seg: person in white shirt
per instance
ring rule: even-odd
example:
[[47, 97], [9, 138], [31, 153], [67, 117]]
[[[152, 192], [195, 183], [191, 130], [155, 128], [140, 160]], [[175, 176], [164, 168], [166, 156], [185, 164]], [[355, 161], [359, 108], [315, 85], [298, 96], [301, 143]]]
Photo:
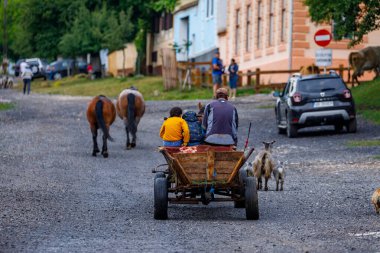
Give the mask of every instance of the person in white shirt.
[[20, 65], [20, 76], [21, 76], [23, 72], [24, 72], [26, 67], [28, 67], [28, 64], [24, 61], [25, 62], [21, 62]]
[[26, 66], [23, 72], [22, 71], [21, 78], [23, 79], [24, 85], [23, 89], [23, 93], [24, 95], [27, 91], [28, 96], [29, 95], [31, 86], [31, 82], [33, 75], [32, 71], [31, 71], [29, 66]]

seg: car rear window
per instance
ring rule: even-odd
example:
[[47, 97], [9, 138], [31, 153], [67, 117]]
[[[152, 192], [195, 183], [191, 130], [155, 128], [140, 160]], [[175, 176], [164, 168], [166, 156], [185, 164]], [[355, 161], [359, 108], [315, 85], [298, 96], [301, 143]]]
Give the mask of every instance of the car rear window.
[[319, 79], [315, 79], [303, 80], [299, 81], [298, 88], [299, 92], [323, 92], [328, 91], [341, 90], [346, 88], [344, 84], [340, 78], [323, 78]]

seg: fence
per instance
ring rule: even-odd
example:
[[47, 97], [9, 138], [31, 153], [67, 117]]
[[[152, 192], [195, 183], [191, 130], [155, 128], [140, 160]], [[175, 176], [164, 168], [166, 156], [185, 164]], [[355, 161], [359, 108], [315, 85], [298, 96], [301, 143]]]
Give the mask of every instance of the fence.
[[[244, 71], [246, 72], [239, 71], [238, 87], [246, 86], [251, 87], [257, 92], [263, 89], [283, 89], [290, 74], [300, 73], [300, 69], [284, 70], [262, 70], [257, 67], [254, 71], [250, 70]], [[212, 66], [211, 62], [177, 62], [177, 83], [182, 83], [186, 76], [187, 71], [190, 71], [190, 83], [195, 86], [212, 87]], [[346, 80], [348, 86], [351, 86], [350, 80], [351, 76], [351, 69], [340, 64], [339, 67], [331, 68], [326, 68], [327, 73], [331, 70], [336, 71], [340, 76]], [[270, 82], [265, 83], [265, 77], [269, 75], [277, 75], [277, 77], [282, 74], [284, 81], [280, 82]], [[222, 81], [224, 86], [228, 86], [228, 74], [223, 74]], [[282, 78], [274, 78], [278, 80]]]

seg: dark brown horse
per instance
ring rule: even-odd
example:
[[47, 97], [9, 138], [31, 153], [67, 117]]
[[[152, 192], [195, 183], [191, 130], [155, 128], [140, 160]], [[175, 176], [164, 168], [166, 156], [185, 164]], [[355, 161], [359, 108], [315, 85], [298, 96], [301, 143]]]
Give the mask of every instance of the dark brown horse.
[[[144, 114], [145, 110], [145, 103], [142, 94], [134, 88], [129, 88], [131, 89], [126, 89], [121, 92], [118, 98], [116, 106], [117, 112], [119, 116], [123, 121], [125, 126], [127, 138], [126, 147], [127, 151], [128, 150], [136, 146], [136, 138], [137, 128], [141, 118]], [[130, 140], [129, 133], [131, 133], [132, 137], [132, 143]]]
[[103, 144], [101, 153], [105, 159], [108, 157], [107, 139], [113, 142], [113, 138], [109, 135], [109, 129], [114, 121], [116, 116], [116, 112], [115, 107], [111, 100], [104, 96], [100, 95], [92, 99], [88, 106], [87, 111], [87, 118], [90, 125], [91, 130], [93, 139], [93, 151], [92, 155], [96, 157], [96, 154], [100, 152], [97, 142], [97, 134], [99, 127], [103, 132]]

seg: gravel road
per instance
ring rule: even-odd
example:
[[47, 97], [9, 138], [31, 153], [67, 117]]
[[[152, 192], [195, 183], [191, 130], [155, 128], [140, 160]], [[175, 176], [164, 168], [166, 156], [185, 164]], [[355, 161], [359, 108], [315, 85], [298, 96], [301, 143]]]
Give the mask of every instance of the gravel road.
[[109, 158], [91, 157], [92, 141], [85, 113], [89, 97], [74, 97], [39, 95], [24, 96], [9, 90], [0, 90], [0, 99], [9, 99], [16, 104], [14, 109], [0, 113], [0, 252], [236, 252], [380, 252], [380, 215], [376, 215], [369, 199], [375, 188], [380, 186], [380, 161], [374, 157], [380, 155], [380, 147], [347, 147], [347, 140], [380, 139], [380, 126], [376, 126], [359, 118], [357, 134], [336, 133], [330, 128], [315, 128], [302, 131], [299, 138], [291, 139], [277, 134], [273, 110], [267, 106], [275, 103], [271, 97], [264, 95], [240, 98], [235, 102], [240, 116], [239, 147], [244, 144], [249, 123], [252, 122], [252, 135], [250, 141], [257, 149], [261, 149], [261, 141], [276, 140], [274, 152], [276, 159], [289, 162], [283, 192], [273, 191], [276, 182], [270, 181], [268, 192], [259, 192], [260, 221], [246, 221], [244, 209], [234, 209], [232, 203], [212, 203], [208, 205], [183, 205], [169, 206], [169, 220], [157, 221], [153, 219], [153, 167], [164, 162], [163, 157], [155, 150], [160, 143], [158, 133], [162, 120], [172, 106], [179, 105], [186, 109], [196, 109], [197, 101], [179, 101], [147, 102], [147, 111], [139, 127], [137, 148], [128, 152], [124, 148], [126, 139], [121, 120], [117, 119], [111, 129], [111, 135], [117, 140], [109, 144]]

